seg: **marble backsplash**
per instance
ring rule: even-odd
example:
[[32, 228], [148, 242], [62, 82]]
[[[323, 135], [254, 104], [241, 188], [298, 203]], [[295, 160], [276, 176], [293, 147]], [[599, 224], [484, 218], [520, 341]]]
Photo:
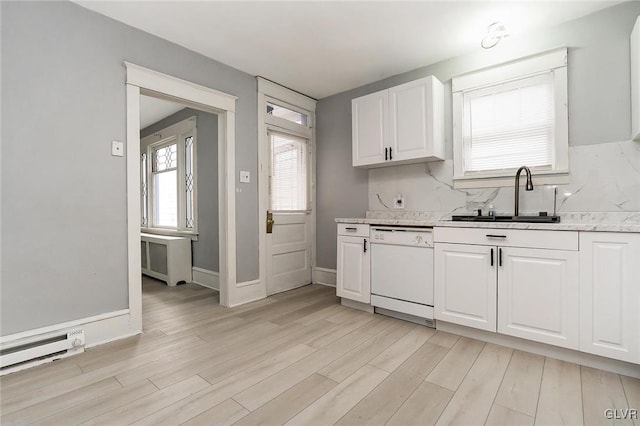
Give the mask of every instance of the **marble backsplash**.
[[[485, 215], [491, 203], [498, 214], [513, 214], [514, 202], [514, 186], [495, 188], [473, 189], [454, 189], [452, 180], [453, 172], [453, 160], [435, 162], [373, 169], [369, 170], [369, 210], [366, 217], [377, 218], [391, 218], [396, 217], [439, 220], [448, 218], [453, 214], [469, 214], [481, 208]], [[579, 223], [592, 222], [604, 222], [616, 223], [629, 220], [640, 222], [640, 142], [626, 141], [610, 143], [570, 147], [570, 183], [557, 186], [556, 213], [563, 217], [563, 221]], [[520, 191], [520, 214], [525, 215], [545, 211], [553, 215], [554, 201], [554, 187], [550, 185], [536, 185], [535, 174], [533, 178], [534, 191]], [[405, 200], [405, 210], [393, 209], [393, 198], [401, 193]]]

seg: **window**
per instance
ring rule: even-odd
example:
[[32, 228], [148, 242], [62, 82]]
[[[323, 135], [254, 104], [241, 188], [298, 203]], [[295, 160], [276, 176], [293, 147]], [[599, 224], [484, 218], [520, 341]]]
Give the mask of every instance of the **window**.
[[196, 117], [192, 117], [146, 137], [141, 140], [142, 151], [141, 156], [141, 227], [147, 230], [159, 230], [190, 233], [196, 234], [196, 172], [195, 167]]
[[308, 158], [307, 140], [295, 136], [276, 133], [268, 133], [271, 145], [270, 178], [270, 195], [271, 211], [298, 211], [307, 210], [308, 178], [307, 180]]
[[292, 109], [281, 106], [271, 102], [267, 102], [266, 106], [267, 110], [267, 114], [276, 117], [304, 126], [308, 125], [307, 121], [308, 118], [306, 114], [296, 111]]
[[454, 183], [456, 187], [471, 187], [500, 186], [512, 184], [515, 170], [524, 165], [529, 167], [535, 175], [546, 177], [541, 183], [561, 183], [568, 170], [566, 48], [455, 78], [452, 80], [454, 117]]

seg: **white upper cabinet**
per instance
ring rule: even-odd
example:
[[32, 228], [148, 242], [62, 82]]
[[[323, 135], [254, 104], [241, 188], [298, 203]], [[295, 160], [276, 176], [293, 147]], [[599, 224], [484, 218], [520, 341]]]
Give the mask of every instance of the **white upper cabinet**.
[[377, 167], [440, 160], [444, 159], [444, 94], [443, 85], [433, 75], [352, 100], [352, 126], [353, 166]]
[[636, 140], [640, 140], [640, 15], [636, 21], [635, 25], [630, 38], [631, 58], [631, 86], [632, 108], [632, 139]]
[[444, 97], [442, 84], [433, 77], [427, 77], [389, 89], [389, 110], [390, 114], [389, 127], [390, 140], [389, 145], [392, 150], [392, 161], [398, 161], [423, 160], [427, 161], [444, 159]]
[[640, 364], [640, 234], [634, 234], [591, 232], [582, 232], [580, 236], [580, 272], [581, 280], [580, 301], [581, 331], [580, 350], [586, 352]]
[[352, 134], [353, 166], [362, 166], [385, 162], [385, 152], [388, 157], [388, 90], [378, 92], [352, 100]]

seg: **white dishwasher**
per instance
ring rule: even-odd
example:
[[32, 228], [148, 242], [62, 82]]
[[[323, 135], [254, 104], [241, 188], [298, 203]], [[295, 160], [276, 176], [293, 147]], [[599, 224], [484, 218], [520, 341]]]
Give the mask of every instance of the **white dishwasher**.
[[[435, 326], [433, 303], [434, 298], [433, 237], [431, 228], [418, 228], [387, 226], [372, 226], [370, 238], [371, 248], [371, 303], [378, 312], [422, 323], [432, 327]], [[398, 313], [402, 315], [393, 315]]]

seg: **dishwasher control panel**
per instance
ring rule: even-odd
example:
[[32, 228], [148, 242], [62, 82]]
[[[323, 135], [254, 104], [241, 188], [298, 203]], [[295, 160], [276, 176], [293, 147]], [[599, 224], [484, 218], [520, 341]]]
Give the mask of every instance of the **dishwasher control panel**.
[[433, 236], [431, 228], [412, 228], [387, 226], [383, 227], [372, 227], [370, 239], [372, 244], [386, 244], [410, 246], [423, 247], [433, 247]]

